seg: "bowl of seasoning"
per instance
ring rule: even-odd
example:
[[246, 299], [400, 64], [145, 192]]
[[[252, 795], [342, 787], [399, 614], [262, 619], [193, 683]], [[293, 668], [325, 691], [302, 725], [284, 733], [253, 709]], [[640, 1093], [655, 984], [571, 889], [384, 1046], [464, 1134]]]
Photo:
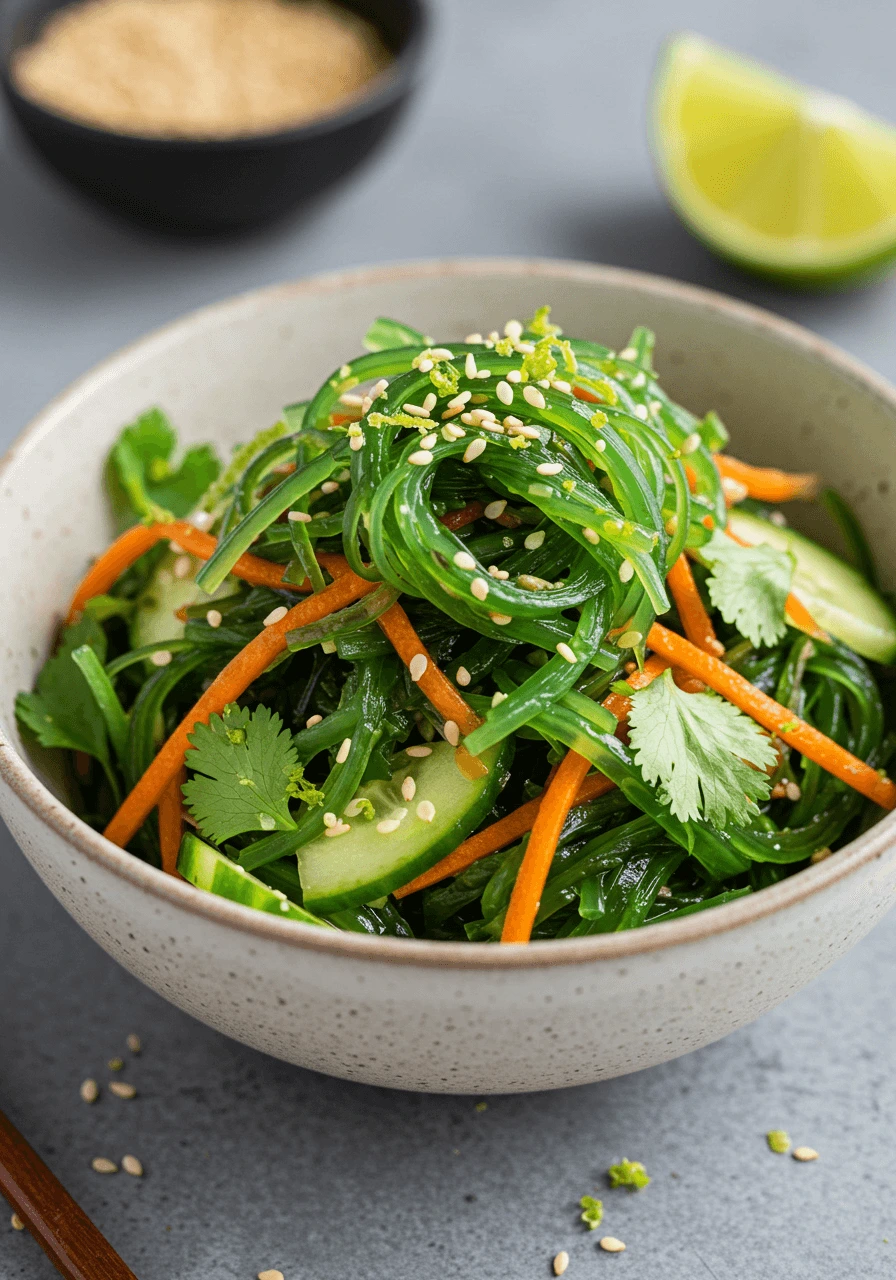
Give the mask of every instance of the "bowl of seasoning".
[[162, 230], [202, 233], [235, 231], [270, 222], [306, 204], [347, 175], [379, 145], [398, 120], [413, 89], [426, 32], [423, 0], [129, 0], [16, 0], [0, 17], [1, 83], [15, 119], [36, 151], [74, 188], [126, 217]]

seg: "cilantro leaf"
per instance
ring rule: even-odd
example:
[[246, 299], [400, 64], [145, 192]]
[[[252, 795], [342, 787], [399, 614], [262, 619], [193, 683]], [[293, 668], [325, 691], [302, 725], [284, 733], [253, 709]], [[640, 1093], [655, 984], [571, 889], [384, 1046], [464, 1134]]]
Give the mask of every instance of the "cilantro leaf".
[[765, 544], [745, 548], [716, 530], [710, 541], [700, 549], [700, 559], [709, 565], [712, 571], [707, 584], [710, 599], [727, 623], [731, 624], [754, 645], [773, 645], [786, 633], [785, 606], [790, 589], [795, 562], [791, 554]]
[[33, 732], [42, 747], [60, 748], [83, 752], [101, 761], [108, 772], [109, 764], [108, 743], [105, 720], [97, 705], [86, 679], [72, 657], [73, 650], [88, 644], [102, 663], [106, 655], [106, 637], [99, 623], [88, 612], [79, 622], [65, 629], [58, 651], [44, 665], [37, 678], [35, 692], [18, 694], [16, 701], [16, 714], [21, 723]]
[[643, 1189], [652, 1181], [641, 1162], [622, 1159], [619, 1163], [612, 1166], [608, 1169], [608, 1175], [612, 1189], [625, 1186], [637, 1190]]
[[130, 520], [134, 514], [143, 519], [161, 519], [180, 518], [189, 515], [220, 472], [221, 464], [211, 445], [200, 445], [186, 451], [178, 467], [174, 468], [173, 459], [177, 442], [176, 434], [165, 414], [159, 408], [152, 408], [124, 428], [110, 453], [108, 467], [113, 500], [122, 518]]
[[284, 729], [280, 717], [262, 705], [251, 712], [230, 703], [222, 717], [213, 715], [208, 726], [198, 724], [191, 737], [192, 747], [185, 761], [195, 775], [183, 788], [185, 799], [203, 834], [218, 844], [243, 832], [291, 830], [297, 826], [289, 811], [289, 795], [301, 794], [297, 755], [290, 733]]
[[669, 669], [647, 687], [634, 693], [629, 718], [631, 747], [646, 782], [659, 785], [659, 797], [682, 822], [702, 816], [720, 831], [729, 822], [747, 824], [756, 811], [756, 801], [768, 797], [770, 786], [769, 778], [749, 765], [762, 769], [776, 762], [776, 753], [755, 722], [714, 693], [683, 693], [674, 683]]

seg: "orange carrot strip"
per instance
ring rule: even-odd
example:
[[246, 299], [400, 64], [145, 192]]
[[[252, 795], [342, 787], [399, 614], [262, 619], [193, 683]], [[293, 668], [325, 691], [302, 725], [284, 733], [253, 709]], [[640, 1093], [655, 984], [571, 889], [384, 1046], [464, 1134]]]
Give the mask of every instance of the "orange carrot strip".
[[[396, 898], [402, 898], [451, 876], [455, 876], [477, 861], [509, 845], [531, 830], [544, 796], [537, 796], [495, 823], [470, 837], [426, 872], [393, 893]], [[585, 778], [573, 802], [574, 807], [606, 794], [616, 786], [603, 775], [593, 774]]]
[[713, 458], [721, 476], [738, 482], [746, 488], [748, 496], [760, 501], [772, 503], [780, 503], [800, 499], [811, 499], [817, 492], [820, 482], [818, 475], [806, 473], [789, 473], [777, 469], [755, 467], [727, 455], [717, 454]]
[[186, 770], [182, 766], [175, 775], [166, 785], [159, 798], [158, 811], [159, 836], [163, 872], [178, 877], [177, 863], [183, 832], [183, 819], [182, 786], [186, 779]]
[[717, 639], [712, 622], [700, 596], [687, 557], [682, 553], [668, 572], [667, 580], [685, 633], [689, 640], [700, 648], [717, 656], [724, 652], [724, 647]]
[[896, 808], [896, 784], [805, 722], [797, 718], [792, 711], [767, 696], [719, 659], [700, 650], [688, 641], [655, 622], [648, 635], [648, 646], [663, 658], [691, 673], [802, 754], [882, 807], [889, 809]]
[[158, 802], [163, 790], [183, 765], [189, 735], [198, 723], [207, 724], [213, 712], [220, 714], [228, 703], [235, 701], [286, 647], [286, 636], [289, 631], [324, 618], [373, 591], [378, 584], [365, 581], [349, 571], [343, 574], [323, 590], [298, 603], [278, 622], [266, 627], [227, 664], [170, 736], [104, 831], [108, 839], [122, 847], [126, 845]]
[[[635, 690], [643, 688], [650, 684], [670, 664], [655, 655], [651, 655], [646, 660], [643, 671], [637, 669], [628, 677], [626, 682]], [[602, 706], [613, 714], [622, 725], [627, 721], [631, 706], [631, 699], [623, 694], [613, 691], [603, 699]]]
[[[448, 512], [439, 517], [441, 523], [451, 531], [456, 531], [481, 517], [485, 510], [485, 504], [479, 501], [474, 501], [460, 509]], [[506, 527], [515, 528], [521, 524], [521, 520], [511, 513], [504, 512], [496, 518], [496, 522]]]
[[593, 392], [580, 386], [573, 386], [573, 396], [586, 402], [596, 404], [605, 403], [600, 397]]
[[543, 795], [539, 811], [535, 818], [526, 851], [515, 882], [500, 939], [503, 944], [529, 942], [547, 877], [563, 824], [590, 766], [590, 762], [574, 751], [569, 751], [561, 763], [556, 774]]
[[406, 666], [410, 667], [411, 660], [422, 655], [426, 660], [425, 670], [417, 682], [421, 690], [446, 721], [453, 721], [464, 735], [471, 733], [482, 721], [435, 663], [425, 647], [401, 605], [396, 603], [377, 619], [378, 624], [393, 646]]
[[90, 599], [107, 591], [124, 571], [158, 542], [160, 536], [156, 531], [158, 527], [139, 524], [123, 533], [93, 564], [77, 587], [70, 604], [66, 620], [68, 625], [77, 619]]
[[[793, 626], [814, 638], [829, 644], [832, 643], [831, 638], [816, 622], [806, 607], [792, 591], [788, 595], [785, 605], [785, 613]], [[733, 533], [730, 529], [726, 529], [727, 536], [739, 545], [745, 547], [753, 545]]]

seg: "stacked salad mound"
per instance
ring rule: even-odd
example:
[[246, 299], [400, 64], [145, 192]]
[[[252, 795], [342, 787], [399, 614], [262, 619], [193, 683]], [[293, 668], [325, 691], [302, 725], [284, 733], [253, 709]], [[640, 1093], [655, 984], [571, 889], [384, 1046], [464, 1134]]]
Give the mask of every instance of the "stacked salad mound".
[[124, 531], [78, 585], [58, 649], [16, 705], [24, 736], [69, 752], [75, 811], [118, 845], [205, 890], [306, 923], [376, 934], [490, 942], [585, 936], [668, 920], [758, 891], [854, 837], [896, 804], [896, 788], [883, 771], [893, 749], [880, 688], [896, 652], [896, 619], [877, 588], [871, 554], [849, 507], [829, 489], [820, 496], [845, 538], [851, 565], [788, 529], [777, 504], [816, 498], [817, 478], [749, 466], [722, 453], [728, 435], [715, 413], [700, 420], [666, 396], [652, 367], [653, 335], [639, 328], [622, 352], [563, 335], [544, 306], [528, 322], [441, 346], [397, 321], [378, 319], [365, 338], [368, 353], [350, 361], [221, 466], [211, 447], [190, 448], [177, 462], [175, 432], [158, 409], [125, 428], [110, 455], [109, 492]]

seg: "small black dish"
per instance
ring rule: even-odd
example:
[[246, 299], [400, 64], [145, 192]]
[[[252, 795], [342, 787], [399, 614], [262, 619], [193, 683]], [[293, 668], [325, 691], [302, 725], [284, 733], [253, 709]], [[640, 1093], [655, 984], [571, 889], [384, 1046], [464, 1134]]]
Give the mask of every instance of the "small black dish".
[[65, 179], [83, 193], [131, 219], [158, 229], [194, 233], [232, 232], [270, 222], [306, 204], [351, 171], [374, 150], [397, 121], [413, 89], [423, 49], [427, 19], [424, 0], [339, 0], [375, 25], [393, 57], [389, 67], [372, 84], [370, 92], [337, 114], [282, 132], [229, 139], [199, 140], [164, 139], [123, 135], [78, 123], [40, 106], [18, 93], [9, 68], [14, 51], [36, 38], [50, 14], [74, 0], [14, 0], [0, 10], [0, 79], [14, 116], [34, 148]]

